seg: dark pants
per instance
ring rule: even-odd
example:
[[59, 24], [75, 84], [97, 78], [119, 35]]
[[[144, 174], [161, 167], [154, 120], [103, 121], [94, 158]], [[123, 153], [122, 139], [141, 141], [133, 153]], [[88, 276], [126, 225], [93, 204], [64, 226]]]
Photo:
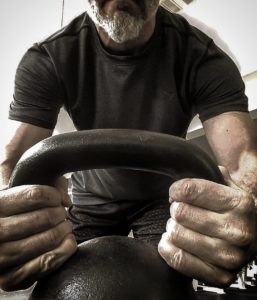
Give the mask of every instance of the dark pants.
[[69, 209], [68, 214], [69, 218], [73, 225], [73, 233], [74, 233], [78, 243], [97, 237], [113, 235], [120, 235], [127, 236], [132, 231], [134, 237], [151, 243], [157, 247], [162, 235], [165, 231], [166, 223], [170, 216], [169, 211], [169, 204], [168, 199], [160, 199], [162, 200], [150, 201], [120, 201], [98, 205], [80, 206], [74, 205]]

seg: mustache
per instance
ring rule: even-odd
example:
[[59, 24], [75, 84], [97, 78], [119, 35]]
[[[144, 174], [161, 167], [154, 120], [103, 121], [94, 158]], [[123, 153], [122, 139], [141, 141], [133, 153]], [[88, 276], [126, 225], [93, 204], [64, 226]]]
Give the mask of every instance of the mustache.
[[[134, 13], [133, 8], [132, 10], [130, 3], [129, 5], [128, 1], [120, 0], [118, 0], [116, 6], [118, 10], [124, 11], [129, 13], [132, 14]], [[145, 16], [146, 12], [146, 6], [145, 1], [147, 0], [129, 0], [132, 2], [138, 7], [142, 15]], [[100, 9], [103, 8], [104, 5], [113, 0], [97, 0], [95, 1], [99, 3], [98, 4]]]

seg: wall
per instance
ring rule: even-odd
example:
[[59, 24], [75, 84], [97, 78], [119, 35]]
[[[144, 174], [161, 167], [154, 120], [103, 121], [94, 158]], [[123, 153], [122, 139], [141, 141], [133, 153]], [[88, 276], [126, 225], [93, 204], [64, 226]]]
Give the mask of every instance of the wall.
[[0, 59], [0, 80], [1, 84], [0, 107], [0, 123], [1, 127], [0, 140], [0, 148], [4, 145], [6, 137], [8, 136], [12, 129], [10, 122], [7, 122], [7, 119], [9, 104], [12, 99], [14, 77], [17, 65], [25, 52], [34, 42], [39, 41], [60, 28], [61, 22], [62, 0], [10, 0], [6, 1], [2, 0], [0, 3], [0, 34], [1, 38]]

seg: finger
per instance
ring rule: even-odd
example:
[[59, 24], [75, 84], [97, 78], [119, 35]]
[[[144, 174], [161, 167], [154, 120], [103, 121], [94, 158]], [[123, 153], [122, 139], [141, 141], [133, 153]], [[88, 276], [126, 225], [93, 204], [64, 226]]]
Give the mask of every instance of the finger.
[[206, 263], [197, 257], [175, 246], [169, 242], [168, 235], [167, 233], [163, 234], [157, 250], [169, 266], [185, 275], [199, 280], [204, 282], [209, 285], [220, 286], [222, 287], [227, 286], [233, 282], [235, 275], [221, 268]]
[[55, 187], [59, 189], [59, 190], [63, 190], [66, 194], [68, 191], [68, 179], [64, 176], [62, 176], [58, 178], [55, 182]]
[[202, 179], [183, 179], [178, 181], [171, 185], [169, 192], [170, 198], [171, 203], [175, 201], [188, 203], [199, 207], [218, 212], [222, 212], [229, 211], [235, 208], [240, 205], [242, 197], [245, 197], [245, 192], [234, 189], [226, 186]]
[[33, 211], [26, 213], [15, 215], [16, 216], [6, 217], [1, 219], [0, 236], [0, 241], [1, 243], [9, 241], [14, 241], [22, 239], [33, 235], [40, 232], [45, 231], [55, 226], [66, 219], [67, 215], [65, 208], [61, 206], [57, 207], [50, 207]]
[[171, 204], [170, 211], [171, 217], [178, 223], [183, 226], [187, 228], [207, 236], [221, 239], [231, 243], [231, 244], [239, 246], [245, 246], [251, 243], [253, 239], [254, 233], [254, 224], [252, 224], [250, 218], [239, 218], [236, 214], [224, 213], [222, 214], [211, 211], [180, 202], [174, 202]]
[[23, 289], [30, 287], [34, 282], [44, 276], [60, 267], [70, 256], [74, 254], [77, 248], [76, 240], [72, 234], [68, 234], [59, 246], [55, 249], [45, 253], [40, 256], [35, 258], [23, 265], [0, 276], [0, 286], [3, 290], [8, 291]]
[[0, 270], [11, 268], [24, 263], [38, 256], [59, 246], [59, 245], [68, 234], [72, 232], [72, 228], [70, 222], [64, 221], [53, 228], [30, 237], [22, 240], [6, 243], [0, 244], [0, 250], [2, 259], [0, 261]]
[[222, 240], [216, 238], [212, 238], [193, 231], [177, 223], [171, 218], [167, 222], [166, 230], [168, 237], [169, 242], [178, 248], [182, 249], [187, 252], [197, 257], [207, 263], [212, 264], [225, 269], [229, 269], [233, 270], [237, 269], [241, 267], [246, 263], [245, 259], [245, 255], [242, 249], [232, 246], [228, 243]]
[[4, 217], [31, 211], [42, 208], [60, 206], [61, 203], [65, 202], [64, 198], [63, 200], [64, 195], [54, 187], [38, 185], [34, 185], [32, 186], [20, 186], [9, 189], [1, 192], [0, 205], [0, 216]]
[[72, 204], [72, 202], [68, 194], [68, 179], [63, 176], [62, 176], [58, 178], [55, 183], [55, 187], [63, 194], [63, 205], [66, 207], [70, 207]]

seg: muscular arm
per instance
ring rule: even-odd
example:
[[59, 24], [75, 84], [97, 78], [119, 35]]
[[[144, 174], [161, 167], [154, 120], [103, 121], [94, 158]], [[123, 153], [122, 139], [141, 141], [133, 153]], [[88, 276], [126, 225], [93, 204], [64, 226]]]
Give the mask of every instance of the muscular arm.
[[236, 112], [231, 112], [227, 113], [224, 113], [208, 120], [203, 123], [206, 136], [219, 164], [225, 166], [228, 170], [232, 178], [236, 183], [239, 186], [246, 191], [253, 194], [256, 201], [257, 197], [257, 128], [248, 113]]
[[188, 276], [195, 278], [208, 284], [219, 286], [227, 286], [233, 282], [239, 270], [244, 266], [256, 255], [257, 247], [257, 220], [256, 216], [257, 192], [257, 130], [248, 113], [230, 112], [219, 115], [204, 122], [204, 127], [207, 138], [216, 156], [218, 163], [227, 168], [228, 172], [222, 168], [223, 173], [227, 186], [201, 179], [186, 178], [176, 182], [170, 187], [171, 217], [168, 221], [166, 229], [159, 244], [159, 252], [170, 266]]
[[5, 142], [5, 148], [1, 149], [0, 166], [0, 189], [4, 189], [8, 186], [8, 182], [12, 171], [17, 162], [24, 152], [32, 146], [43, 139], [48, 137], [52, 135], [52, 130], [47, 129], [24, 123], [13, 121], [9, 122], [15, 122], [13, 127], [13, 131], [10, 137]]

